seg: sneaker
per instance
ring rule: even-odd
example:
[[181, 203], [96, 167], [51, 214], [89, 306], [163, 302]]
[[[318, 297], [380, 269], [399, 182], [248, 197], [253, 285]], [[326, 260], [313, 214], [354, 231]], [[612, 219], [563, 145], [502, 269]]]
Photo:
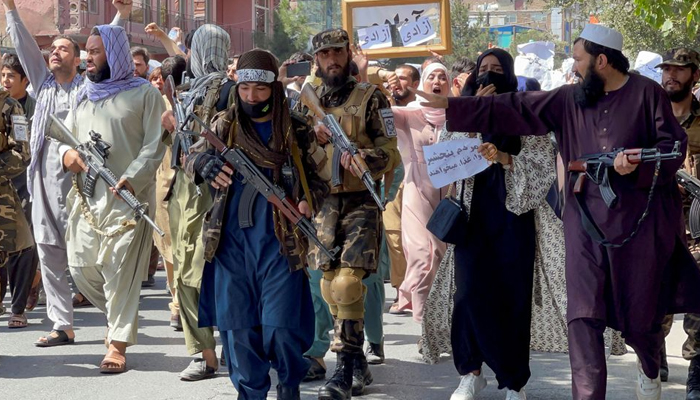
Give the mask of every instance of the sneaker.
[[507, 400], [526, 400], [526, 395], [524, 389], [519, 390], [521, 391], [507, 390], [506, 399]]
[[187, 368], [180, 373], [179, 378], [184, 381], [197, 381], [205, 379], [216, 377], [217, 369], [207, 366], [206, 361], [201, 358], [197, 358], [191, 362]]
[[379, 344], [375, 344], [368, 341], [368, 347], [365, 353], [366, 358], [368, 363], [372, 365], [383, 364], [385, 360], [384, 350], [383, 346], [383, 342]]
[[641, 362], [637, 359], [638, 377], [638, 382], [636, 388], [636, 394], [638, 400], [660, 400], [661, 396], [661, 387], [660, 378], [657, 376], [656, 378], [652, 379], [646, 376], [642, 369]]
[[487, 382], [483, 376], [483, 373], [477, 376], [470, 372], [469, 374], [461, 377], [459, 386], [453, 393], [450, 400], [473, 400], [477, 394], [478, 394], [487, 386]]

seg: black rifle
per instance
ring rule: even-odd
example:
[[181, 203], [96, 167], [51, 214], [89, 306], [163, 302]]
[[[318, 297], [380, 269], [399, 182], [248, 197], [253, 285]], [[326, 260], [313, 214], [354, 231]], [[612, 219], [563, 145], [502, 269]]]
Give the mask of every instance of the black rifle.
[[645, 162], [676, 159], [682, 156], [680, 149], [680, 142], [676, 141], [673, 150], [669, 153], [662, 154], [657, 148], [649, 148], [625, 149], [621, 148], [615, 149], [611, 152], [586, 155], [575, 161], [570, 161], [568, 165], [568, 171], [574, 173], [578, 174], [574, 187], [574, 193], [581, 193], [584, 181], [586, 177], [598, 185], [602, 197], [608, 208], [612, 208], [616, 204], [617, 197], [611, 187], [609, 177], [609, 168], [614, 166], [614, 161], [618, 154], [622, 153], [626, 155], [629, 162], [633, 164], [639, 164]]
[[[173, 151], [171, 163], [171, 168], [177, 168], [179, 157], [181, 152], [186, 158], [189, 155], [190, 149], [193, 143], [192, 139], [195, 134], [193, 131], [187, 129], [190, 119], [186, 117], [185, 108], [176, 92], [174, 82], [172, 75], [168, 75], [163, 88], [163, 92], [171, 105], [176, 121], [173, 144]], [[195, 185], [195, 189], [198, 196], [202, 195], [201, 189]]]
[[689, 228], [691, 236], [694, 240], [700, 237], [700, 180], [691, 176], [690, 174], [683, 170], [679, 170], [676, 174], [678, 184], [682, 186], [686, 192], [693, 198], [689, 213]]
[[[243, 182], [246, 184], [241, 195], [241, 202], [249, 201], [252, 205], [252, 196], [260, 193], [266, 200], [272, 204], [331, 260], [335, 259], [341, 247], [329, 250], [322, 244], [311, 222], [302, 214], [298, 210], [297, 206], [287, 195], [284, 189], [272, 182], [245, 154], [241, 149], [227, 147], [205, 123], [193, 113], [189, 117], [193, 119], [202, 127], [203, 131], [200, 136], [209, 142], [232, 168], [243, 177]], [[242, 223], [242, 227], [252, 226], [252, 207], [248, 207], [247, 215], [239, 215], [239, 219]]]
[[[53, 115], [50, 115], [50, 125], [46, 136], [56, 140], [69, 146], [78, 152], [83, 162], [87, 165], [89, 169], [85, 178], [82, 193], [87, 197], [93, 197], [97, 176], [101, 177], [109, 187], [115, 188], [118, 182], [118, 178], [114, 174], [105, 164], [105, 161], [109, 155], [110, 144], [102, 140], [101, 135], [93, 131], [90, 132], [91, 140], [83, 144], [79, 143], [63, 123]], [[126, 187], [122, 187], [116, 190], [121, 197], [134, 212], [136, 221], [143, 218], [162, 238], [165, 234], [148, 215], [148, 205], [141, 203]]]

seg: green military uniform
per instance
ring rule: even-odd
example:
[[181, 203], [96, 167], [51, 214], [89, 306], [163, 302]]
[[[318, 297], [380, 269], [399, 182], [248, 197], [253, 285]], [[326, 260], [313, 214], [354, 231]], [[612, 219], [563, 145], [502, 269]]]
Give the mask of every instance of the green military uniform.
[[[191, 355], [199, 353], [205, 349], [214, 349], [216, 344], [211, 327], [199, 328], [198, 323], [198, 309], [200, 288], [205, 261], [202, 237], [202, 224], [206, 213], [212, 206], [212, 198], [208, 185], [195, 185], [186, 175], [182, 168], [178, 168], [171, 184], [168, 207], [172, 244], [174, 279], [187, 348]], [[223, 79], [218, 77], [209, 83], [203, 99], [195, 100], [194, 113], [208, 124], [217, 112], [216, 104], [220, 101]], [[232, 104], [234, 91], [230, 90], [227, 94], [226, 108]], [[191, 126], [193, 132], [198, 132], [199, 127]], [[202, 192], [200, 197], [197, 192], [197, 187]], [[194, 136], [193, 143], [198, 139]], [[174, 153], [173, 157], [180, 157]]]
[[[22, 208], [22, 203], [12, 182], [12, 178], [22, 174], [28, 166], [30, 158], [29, 139], [29, 132], [21, 105], [15, 100], [10, 97], [8, 92], [0, 92], [0, 100], [3, 104], [1, 112], [0, 125], [0, 267], [4, 266], [9, 256], [34, 245], [32, 234]], [[13, 126], [13, 116], [24, 118], [25, 123], [20, 128], [20, 124]]]
[[[321, 281], [321, 291], [335, 320], [334, 338], [331, 345], [331, 351], [358, 354], [362, 354], [364, 338], [364, 310], [363, 297], [366, 290], [360, 280], [377, 269], [381, 235], [381, 213], [364, 184], [348, 171], [342, 171], [342, 184], [331, 189], [331, 195], [321, 204], [315, 220], [321, 242], [328, 248], [341, 247], [340, 255], [334, 262], [312, 246], [309, 256], [309, 264], [325, 272]], [[366, 154], [365, 160], [375, 181], [379, 180], [400, 162], [392, 116], [388, 100], [374, 85], [358, 82], [350, 76], [341, 87], [320, 86], [315, 89], [322, 105], [328, 114], [334, 115], [350, 140]], [[346, 47], [348, 42], [347, 33], [342, 30], [330, 30], [313, 37], [314, 52], [333, 47]], [[324, 146], [329, 160], [333, 158], [333, 145], [329, 143]], [[324, 175], [330, 175], [331, 163], [327, 163]]]
[[[700, 163], [700, 102], [691, 94], [692, 99], [691, 112], [687, 115], [677, 119], [688, 135], [688, 145], [687, 156], [683, 167], [694, 177], [699, 179]], [[685, 314], [683, 325], [687, 337], [682, 349], [682, 355], [687, 360], [691, 360], [700, 353], [700, 314]], [[700, 67], [700, 57], [696, 51], [681, 49], [674, 54], [672, 59], [665, 61], [660, 65], [688, 66], [692, 64]], [[700, 261], [700, 239], [693, 239], [689, 234], [687, 238], [689, 247], [696, 260]], [[689, 222], [689, 214], [692, 197], [684, 192], [683, 197], [684, 216], [687, 227]], [[673, 322], [673, 315], [669, 315], [664, 319], [663, 326], [666, 336], [670, 332]]]

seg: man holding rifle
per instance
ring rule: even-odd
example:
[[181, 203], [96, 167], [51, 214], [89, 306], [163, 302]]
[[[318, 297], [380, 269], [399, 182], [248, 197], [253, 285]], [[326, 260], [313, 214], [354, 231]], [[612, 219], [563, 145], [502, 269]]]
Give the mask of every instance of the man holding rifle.
[[[127, 202], [129, 195], [120, 196], [117, 190], [125, 188], [143, 204], [153, 205], [155, 200], [155, 175], [164, 153], [164, 148], [161, 142], [161, 116], [165, 110], [161, 94], [144, 79], [133, 76], [134, 65], [129, 52], [129, 41], [124, 28], [104, 24], [93, 29], [86, 43], [87, 58], [86, 83], [77, 93], [74, 107], [66, 118], [66, 123], [79, 143], [94, 142], [96, 132], [111, 147], [111, 155], [105, 158], [106, 165], [118, 179], [115, 185], [99, 177], [90, 191], [89, 172], [85, 162], [77, 151], [64, 144], [58, 150], [64, 169], [72, 172], [72, 188], [68, 193], [66, 206], [68, 214], [66, 240], [71, 273], [81, 292], [107, 316], [108, 331], [105, 341], [109, 351], [100, 365], [101, 373], [120, 373], [126, 371], [126, 347], [137, 343], [138, 312], [141, 283], [146, 277], [152, 243], [152, 229], [145, 218], [135, 221], [134, 212]], [[151, 206], [149, 217], [153, 217], [155, 207]]]
[[684, 155], [688, 138], [674, 117], [667, 95], [657, 83], [641, 76], [628, 73], [629, 62], [622, 54], [622, 37], [619, 32], [600, 25], [588, 24], [574, 44], [574, 70], [582, 82], [577, 85], [567, 85], [549, 92], [524, 92], [485, 97], [448, 98], [426, 93], [418, 93], [426, 99], [425, 106], [446, 108], [448, 130], [509, 135], [544, 135], [552, 130], [555, 134], [565, 164], [590, 154], [608, 152], [618, 148], [655, 148], [658, 158], [637, 165], [629, 153], [618, 152], [608, 172], [609, 183], [617, 198], [616, 202], [607, 205], [598, 187], [590, 180], [584, 183], [579, 194], [575, 193], [571, 174], [567, 180], [565, 209], [563, 215], [566, 244], [566, 276], [567, 280], [569, 344], [574, 399], [604, 399], [606, 390], [606, 367], [603, 333], [606, 325], [619, 330], [638, 356], [636, 399], [659, 399], [662, 393], [659, 380], [660, 352], [663, 341], [662, 321], [665, 313], [700, 312], [700, 297], [696, 294], [700, 283], [700, 272], [685, 244], [681, 199], [675, 175], [682, 162], [682, 157], [661, 161], [678, 143]]
[[[692, 93], [692, 89], [700, 78], [700, 54], [694, 50], [683, 48], [672, 52], [666, 60], [658, 66], [662, 69], [662, 86], [669, 95], [674, 116], [685, 130], [688, 136], [688, 150], [684, 170], [697, 180], [700, 163], [700, 103]], [[687, 339], [683, 346], [682, 353], [684, 358], [690, 361], [687, 383], [687, 400], [700, 400], [700, 314], [688, 313], [684, 315], [683, 327], [687, 335]], [[687, 190], [683, 195], [684, 215], [686, 222], [690, 227], [690, 204], [695, 200]], [[691, 251], [697, 261], [700, 257], [700, 250], [698, 246], [698, 239], [688, 235], [687, 239]], [[666, 361], [666, 350], [664, 346], [661, 357], [662, 368], [661, 377], [664, 382], [668, 377], [668, 365]], [[666, 336], [670, 332], [673, 322], [673, 315], [668, 315], [664, 321], [664, 329]]]
[[[393, 170], [400, 161], [392, 113], [387, 99], [374, 85], [358, 82], [349, 75], [351, 55], [347, 31], [334, 29], [319, 33], [312, 40], [318, 76], [322, 78], [322, 85], [309, 92], [310, 86], [303, 90], [300, 101], [309, 115], [322, 122], [326, 113], [336, 121], [327, 120], [316, 126], [317, 141], [325, 146], [329, 161], [326, 165], [326, 175], [333, 175], [331, 194], [321, 205], [315, 220], [321, 240], [326, 247], [341, 246], [341, 254], [337, 260], [332, 260], [314, 248], [310, 251], [309, 263], [322, 271], [321, 292], [334, 318], [334, 336], [330, 349], [338, 354], [338, 360], [334, 375], [319, 391], [319, 399], [343, 400], [363, 393], [365, 384], [371, 383], [372, 379], [363, 350], [364, 340], [364, 296], [366, 291], [362, 279], [376, 270], [380, 245], [382, 204], [377, 194], [376, 182], [386, 173]], [[339, 163], [346, 170], [341, 172]]]
[[238, 63], [238, 81], [234, 89], [235, 105], [215, 117], [211, 131], [204, 132], [185, 162], [185, 172], [197, 183], [208, 182], [214, 190], [213, 205], [205, 216], [203, 230], [204, 258], [208, 261], [203, 272], [199, 308], [199, 326], [218, 326], [231, 381], [242, 399], [266, 399], [270, 386], [269, 370], [271, 365], [278, 373], [277, 399], [299, 400], [299, 386], [309, 367], [309, 362], [302, 357], [313, 341], [314, 316], [308, 281], [305, 272], [308, 235], [316, 235], [307, 219], [316, 205], [321, 204], [329, 190], [327, 181], [320, 178], [316, 171], [325, 164], [325, 154], [316, 145], [314, 133], [302, 117], [289, 111], [282, 83], [277, 80], [278, 67], [275, 55], [257, 48], [242, 55]]

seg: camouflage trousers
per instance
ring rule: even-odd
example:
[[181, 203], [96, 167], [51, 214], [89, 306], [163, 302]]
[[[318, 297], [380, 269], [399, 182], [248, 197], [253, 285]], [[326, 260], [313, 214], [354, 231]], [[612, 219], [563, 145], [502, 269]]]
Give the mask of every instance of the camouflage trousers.
[[364, 319], [356, 319], [352, 320], [348, 319], [343, 320], [334, 317], [334, 334], [331, 342], [330, 349], [333, 352], [341, 352], [355, 354], [363, 354], [364, 336]]
[[[687, 335], [687, 338], [682, 347], [682, 354], [684, 359], [690, 360], [700, 353], [700, 314], [684, 314], [683, 327]], [[669, 335], [673, 322], [673, 315], [667, 315], [664, 319], [662, 325], [665, 336]]]

